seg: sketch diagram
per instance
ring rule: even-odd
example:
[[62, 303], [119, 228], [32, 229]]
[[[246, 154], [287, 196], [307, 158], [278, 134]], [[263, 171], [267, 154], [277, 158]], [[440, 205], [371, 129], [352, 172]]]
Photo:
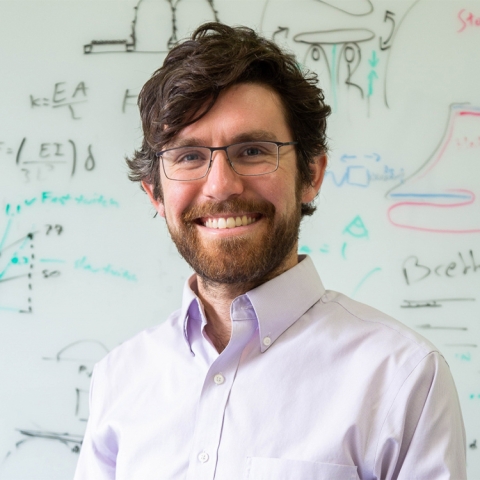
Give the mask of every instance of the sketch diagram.
[[[61, 349], [54, 357], [44, 357], [44, 360], [53, 361], [58, 363], [73, 362], [76, 366], [78, 374], [82, 377], [90, 378], [93, 372], [93, 365], [107, 354], [109, 351], [105, 345], [99, 341], [93, 340], [81, 340], [70, 344]], [[81, 385], [77, 385], [75, 389], [76, 395], [75, 413], [75, 417], [82, 422], [88, 421], [88, 394], [89, 390], [86, 386], [85, 382]]]
[[430, 158], [415, 172], [404, 180], [405, 182], [386, 193], [395, 202], [388, 210], [389, 221], [395, 226], [424, 232], [467, 234], [472, 233], [480, 233], [480, 184], [477, 177], [470, 172], [478, 171], [480, 160], [480, 107], [463, 104], [455, 104], [450, 107], [449, 118], [445, 132], [438, 146]]
[[[345, 2], [336, 0], [304, 2], [301, 18], [302, 24], [292, 22], [282, 10], [278, 0], [266, 0], [262, 18], [262, 31], [273, 32], [272, 37], [275, 41], [295, 51], [304, 66], [318, 73], [321, 87], [325, 91], [327, 100], [334, 112], [339, 110], [343, 103], [359, 102], [365, 104], [369, 114], [373, 102], [389, 107], [388, 103], [386, 82], [388, 61], [396, 34], [403, 20], [418, 0], [414, 0], [396, 5], [391, 9], [375, 9], [372, 1]], [[333, 8], [336, 14], [330, 15]]]
[[19, 313], [32, 313], [32, 276], [35, 271], [35, 253], [34, 244], [35, 232], [29, 232], [19, 238], [13, 238], [11, 231], [13, 219], [10, 218], [0, 235], [0, 311], [7, 311]]
[[[19, 439], [0, 463], [0, 470], [1, 478], [28, 478], [16, 476], [21, 472], [25, 465], [29, 464], [29, 475], [31, 475], [31, 462], [37, 463], [36, 474], [41, 478], [57, 478], [57, 472], [61, 471], [64, 479], [66, 468], [74, 469], [83, 438], [83, 433], [88, 415], [88, 394], [90, 378], [92, 374], [94, 364], [106, 355], [109, 350], [102, 342], [95, 340], [80, 340], [64, 347], [52, 357], [44, 357], [43, 360], [53, 362], [60, 367], [65, 367], [62, 373], [55, 369], [51, 374], [60, 375], [60, 388], [66, 388], [73, 385], [75, 389], [75, 396], [70, 395], [69, 398], [75, 398], [75, 404], [71, 404], [69, 409], [64, 410], [65, 430], [59, 431], [39, 427], [37, 422], [35, 428], [18, 428]], [[64, 463], [64, 470], [58, 469], [58, 465]], [[49, 462], [42, 461], [42, 457], [48, 458]]]
[[[361, 62], [362, 56], [362, 52], [360, 44], [372, 40], [375, 36], [374, 32], [368, 29], [336, 29], [334, 30], [327, 30], [297, 34], [293, 39], [295, 42], [307, 44], [309, 47], [303, 61], [306, 63], [310, 60], [314, 62], [323, 63], [328, 73], [328, 77], [331, 81], [331, 88], [335, 95], [336, 90], [335, 86], [342, 80], [349, 87], [355, 87], [363, 100], [365, 96], [364, 88], [354, 81], [353, 77]], [[376, 56], [375, 50], [373, 50], [372, 57], [372, 67], [376, 67], [378, 63]], [[327, 46], [331, 46], [331, 53], [327, 54], [326, 50]], [[372, 82], [370, 81], [369, 92], [373, 90]], [[333, 98], [334, 104], [336, 103], [335, 97]]]
[[[101, 40], [93, 40], [82, 47], [85, 54], [104, 53], [165, 53], [174, 46], [179, 39], [179, 6], [182, 0], [139, 0], [134, 7], [133, 18], [131, 22], [130, 35], [123, 39]], [[219, 21], [218, 14], [214, 4], [214, 0], [204, 0], [203, 7], [207, 7], [207, 12], [201, 11], [199, 19], [206, 15], [203, 21]], [[185, 10], [185, 14], [192, 15], [192, 10]], [[166, 28], [167, 24], [171, 27]]]
[[[0, 227], [0, 311], [24, 314], [34, 313], [35, 309], [34, 301], [35, 285], [38, 285], [38, 280], [50, 280], [62, 275], [58, 265], [64, 261], [58, 259], [46, 258], [38, 252], [38, 240], [42, 235], [46, 238], [57, 237], [63, 233], [63, 225], [44, 225], [43, 230], [32, 228], [28, 229], [26, 233], [17, 233], [21, 227], [16, 228], [14, 216], [10, 216], [4, 227]], [[19, 213], [21, 209], [17, 208], [15, 213]]]

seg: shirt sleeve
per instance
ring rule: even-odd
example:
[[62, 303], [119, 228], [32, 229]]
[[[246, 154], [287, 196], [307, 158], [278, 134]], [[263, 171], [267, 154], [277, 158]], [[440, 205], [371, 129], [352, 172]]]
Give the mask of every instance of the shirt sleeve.
[[421, 360], [404, 381], [389, 410], [380, 434], [375, 461], [375, 478], [385, 480], [466, 480], [466, 440], [464, 426], [457, 393], [449, 367], [443, 357], [437, 352], [431, 352]]
[[104, 436], [98, 434], [98, 412], [101, 399], [95, 398], [95, 377], [98, 366], [95, 366], [92, 376], [90, 388], [89, 407], [90, 413], [84, 438], [82, 444], [79, 458], [74, 478], [74, 480], [111, 480], [115, 479], [116, 462], [115, 457], [108, 446], [103, 441], [98, 440]]

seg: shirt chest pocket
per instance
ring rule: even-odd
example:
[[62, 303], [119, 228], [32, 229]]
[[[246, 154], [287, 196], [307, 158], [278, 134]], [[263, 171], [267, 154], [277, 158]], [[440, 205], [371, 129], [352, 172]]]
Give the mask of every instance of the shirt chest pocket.
[[247, 459], [247, 472], [245, 480], [358, 480], [357, 467], [353, 466], [321, 463], [284, 459], [272, 458], [251, 457]]

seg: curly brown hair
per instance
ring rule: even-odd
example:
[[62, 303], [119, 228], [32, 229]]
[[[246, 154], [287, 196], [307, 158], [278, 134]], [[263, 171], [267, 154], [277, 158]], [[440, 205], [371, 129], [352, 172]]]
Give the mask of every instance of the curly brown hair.
[[[311, 172], [309, 166], [313, 158], [326, 152], [326, 119], [332, 110], [325, 104], [323, 91], [317, 87], [318, 79], [315, 73], [302, 70], [293, 55], [283, 51], [275, 43], [260, 36], [248, 27], [232, 27], [212, 21], [198, 27], [190, 38], [177, 45], [168, 53], [161, 68], [157, 70], [142, 88], [138, 100], [144, 136], [141, 148], [126, 160], [130, 170], [129, 178], [133, 181], [144, 181], [152, 185], [155, 198], [162, 200], [162, 194], [157, 153], [184, 128], [202, 118], [212, 107], [223, 90], [240, 83], [256, 83], [269, 87], [278, 94], [283, 105], [287, 123], [296, 142], [297, 164], [301, 184], [311, 184]], [[311, 215], [315, 210], [314, 204], [302, 204], [302, 215]]]

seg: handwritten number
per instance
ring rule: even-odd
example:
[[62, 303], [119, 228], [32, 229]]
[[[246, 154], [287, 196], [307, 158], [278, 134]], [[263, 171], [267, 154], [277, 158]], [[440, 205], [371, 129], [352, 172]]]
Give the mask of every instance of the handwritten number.
[[45, 269], [45, 270], [42, 271], [42, 273], [45, 279], [52, 278], [60, 276], [60, 271], [56, 270], [50, 271]]
[[382, 50], [386, 50], [390, 48], [391, 46], [389, 44], [392, 39], [396, 24], [394, 17], [395, 13], [392, 12], [387, 10], [385, 13], [384, 22], [390, 21], [391, 23], [391, 29], [389, 34], [385, 41], [382, 36], [379, 38], [380, 48]]
[[47, 227], [46, 234], [47, 235], [48, 235], [54, 230], [56, 231], [57, 235], [60, 235], [63, 231], [63, 226], [61, 225], [56, 224], [56, 225], [47, 224], [46, 227]]
[[22, 168], [21, 170], [24, 174], [25, 176], [24, 181], [25, 179], [25, 183], [29, 183], [30, 181], [30, 170], [26, 168]]

